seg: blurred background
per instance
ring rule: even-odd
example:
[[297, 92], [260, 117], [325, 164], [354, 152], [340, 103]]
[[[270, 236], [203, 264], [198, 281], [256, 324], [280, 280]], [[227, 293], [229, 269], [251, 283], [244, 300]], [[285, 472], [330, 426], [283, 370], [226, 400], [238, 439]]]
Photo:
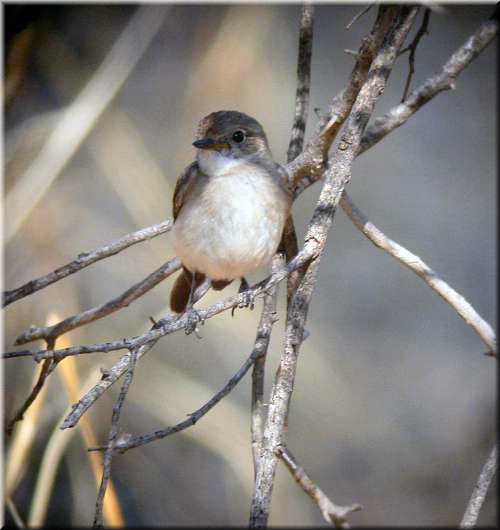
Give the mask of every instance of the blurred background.
[[[173, 190], [178, 175], [194, 158], [193, 138], [198, 121], [212, 110], [237, 109], [256, 117], [265, 127], [275, 159], [284, 163], [293, 119], [300, 5], [169, 5], [143, 6], [98, 5], [4, 6], [6, 49], [5, 112], [5, 205], [4, 289], [12, 289], [120, 236], [170, 217]], [[371, 244], [339, 210], [329, 239], [307, 323], [310, 335], [302, 347], [288, 428], [289, 447], [313, 479], [336, 504], [362, 503], [364, 510], [350, 516], [353, 526], [457, 525], [495, 438], [496, 365], [473, 330], [421, 280]], [[473, 305], [490, 324], [496, 324], [496, 43], [492, 44], [461, 74], [455, 90], [442, 94], [355, 162], [350, 195], [374, 224], [422, 258]], [[247, 525], [253, 481], [250, 439], [250, 376], [192, 429], [116, 457], [113, 464], [113, 523], [132, 525]], [[117, 384], [87, 413], [83, 432], [58, 430], [69, 405], [100, 379], [100, 368], [114, 365], [121, 353], [84, 355], [63, 361], [22, 427], [5, 441], [8, 492], [23, 519], [50, 525], [88, 526], [93, 520], [97, 477], [86, 452], [90, 435], [100, 444], [106, 440]], [[239, 310], [212, 318], [201, 329], [202, 340], [179, 333], [164, 338], [140, 361], [122, 416], [121, 429], [138, 435], [180, 422], [221, 388], [250, 354], [261, 307], [260, 300], [254, 312]], [[15, 338], [29, 326], [52, 323], [115, 297], [174, 255], [169, 234], [132, 247], [9, 306], [4, 313], [4, 348], [12, 351]], [[318, 5], [316, 11], [308, 133], [318, 121], [312, 108], [326, 109], [333, 96], [344, 87], [355, 60], [343, 50], [356, 49], [372, 25], [377, 9], [371, 9], [347, 31], [344, 27], [364, 5]], [[413, 88], [436, 71], [493, 11], [494, 5], [447, 6], [431, 15], [429, 31], [418, 47]], [[127, 308], [60, 338], [58, 346], [105, 341], [139, 334], [150, 328], [149, 315], [158, 318], [166, 314], [173, 276]], [[270, 525], [325, 525], [318, 509], [280, 464], [273, 497]], [[28, 358], [4, 361], [5, 419], [10, 419], [29, 393], [39, 367]], [[406, 54], [399, 59], [374, 114], [379, 115], [400, 101], [409, 69]], [[317, 183], [298, 198], [293, 211], [300, 238], [304, 233], [321, 187]], [[283, 339], [284, 288], [267, 367], [266, 393], [274, 378]], [[85, 99], [62, 134], [53, 139], [69, 105], [89, 91], [89, 82], [99, 97]], [[495, 524], [497, 490], [493, 484], [479, 521], [483, 525]], [[199, 304], [204, 307], [237, 291], [233, 285], [222, 293], [211, 293]], [[19, 35], [26, 9], [33, 23]], [[23, 191], [11, 205], [9, 192]], [[419, 29], [421, 13], [410, 37]], [[250, 279], [264, 278], [264, 269]]]

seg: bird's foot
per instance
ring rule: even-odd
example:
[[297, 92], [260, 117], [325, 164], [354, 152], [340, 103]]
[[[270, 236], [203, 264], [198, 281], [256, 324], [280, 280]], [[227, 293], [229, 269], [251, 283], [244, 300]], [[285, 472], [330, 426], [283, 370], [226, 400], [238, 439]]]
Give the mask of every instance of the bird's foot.
[[198, 330], [198, 324], [204, 325], [205, 320], [197, 310], [192, 307], [186, 310], [187, 319], [185, 324], [184, 329], [186, 335], [193, 333], [195, 334], [197, 338], [201, 339], [202, 338]]
[[255, 295], [253, 292], [247, 292], [250, 286], [244, 277], [243, 279], [242, 277], [238, 293], [243, 295], [242, 301], [236, 306], [232, 307], [231, 315], [234, 316], [234, 312], [236, 307], [241, 308], [245, 308], [249, 307], [251, 311], [254, 309]]

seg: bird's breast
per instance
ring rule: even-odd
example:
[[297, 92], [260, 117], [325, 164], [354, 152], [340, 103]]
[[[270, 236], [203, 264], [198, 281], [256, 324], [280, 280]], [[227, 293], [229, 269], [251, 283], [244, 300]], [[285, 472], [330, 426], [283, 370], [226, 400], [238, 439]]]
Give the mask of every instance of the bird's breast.
[[232, 279], [241, 277], [269, 261], [275, 253], [280, 241], [289, 208], [289, 199], [277, 182], [266, 172], [255, 166], [248, 168], [243, 163], [241, 167], [232, 167], [230, 172], [206, 179], [195, 184], [177, 218], [173, 229], [176, 253], [188, 270], [202, 272], [213, 279]]

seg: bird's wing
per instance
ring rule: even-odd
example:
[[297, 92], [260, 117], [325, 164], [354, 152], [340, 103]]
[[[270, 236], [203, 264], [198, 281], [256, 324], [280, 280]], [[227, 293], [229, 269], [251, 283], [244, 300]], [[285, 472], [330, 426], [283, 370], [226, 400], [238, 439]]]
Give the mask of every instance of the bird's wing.
[[186, 196], [194, 181], [197, 173], [199, 171], [197, 162], [193, 162], [190, 166], [188, 166], [180, 176], [177, 181], [173, 197], [173, 217], [175, 221], [185, 201]]

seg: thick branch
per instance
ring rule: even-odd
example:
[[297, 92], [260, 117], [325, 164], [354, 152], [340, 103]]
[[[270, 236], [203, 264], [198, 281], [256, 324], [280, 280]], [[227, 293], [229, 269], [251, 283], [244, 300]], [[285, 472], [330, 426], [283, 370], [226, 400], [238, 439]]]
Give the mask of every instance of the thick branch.
[[354, 204], [345, 191], [341, 201], [342, 208], [354, 224], [372, 243], [392, 256], [405, 266], [414, 272], [455, 309], [460, 316], [472, 327], [489, 348], [490, 352], [496, 356], [497, 352], [496, 336], [492, 328], [475, 310], [468, 301], [445, 282], [425, 263], [417, 256], [389, 238], [366, 218], [364, 214]]
[[284, 447], [278, 447], [278, 455], [299, 485], [313, 500], [318, 506], [326, 522], [333, 525], [338, 528], [349, 528], [346, 518], [348, 514], [362, 509], [361, 505], [357, 504], [346, 506], [339, 506], [334, 504], [326, 495], [310, 478], [294, 457], [290, 450]]
[[325, 245], [329, 229], [333, 221], [333, 217], [344, 188], [350, 179], [352, 163], [358, 150], [361, 137], [378, 98], [382, 93], [396, 56], [409, 31], [417, 13], [417, 8], [401, 7], [397, 17], [387, 35], [369, 70], [366, 83], [362, 86], [347, 123], [335, 156], [325, 175], [325, 182], [305, 239], [306, 243], [315, 240], [319, 246], [320, 253], [310, 264], [293, 298], [289, 312], [284, 349], [272, 391], [264, 433], [261, 464], [258, 471], [251, 509], [250, 527], [266, 527], [268, 518], [277, 460], [276, 454], [278, 447], [285, 445], [284, 430], [288, 414], [290, 400], [293, 390], [298, 352], [303, 339], [304, 327], [313, 288], [315, 284], [321, 253]]
[[14, 343], [17, 345], [24, 344], [42, 338], [56, 338], [69, 331], [104, 317], [117, 311], [122, 308], [126, 307], [135, 300], [153, 288], [180, 268], [181, 264], [179, 258], [174, 258], [163, 265], [144, 279], [132, 286], [120, 295], [103, 304], [67, 318], [54, 325], [40, 328], [32, 327], [19, 336]]
[[32, 294], [37, 291], [74, 273], [102, 259], [109, 257], [118, 253], [134, 244], [153, 238], [170, 230], [172, 226], [170, 219], [157, 224], [126, 235], [119, 239], [101, 247], [78, 255], [77, 259], [57, 269], [42, 277], [32, 280], [17, 288], [4, 293], [4, 307], [17, 300]]
[[460, 524], [460, 528], [473, 528], [477, 523], [478, 517], [488, 491], [490, 485], [497, 468], [498, 452], [497, 444], [495, 444], [481, 472], [476, 485], [473, 491], [466, 510]]

